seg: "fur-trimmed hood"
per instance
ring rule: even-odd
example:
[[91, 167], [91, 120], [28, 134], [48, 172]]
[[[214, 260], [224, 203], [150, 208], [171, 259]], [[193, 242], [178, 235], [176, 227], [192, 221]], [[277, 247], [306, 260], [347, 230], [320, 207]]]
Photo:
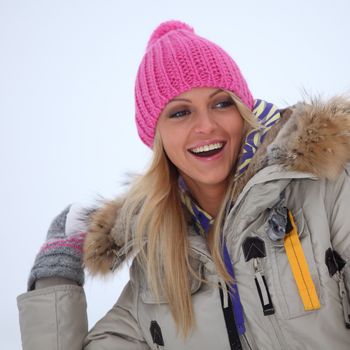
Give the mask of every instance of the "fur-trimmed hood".
[[[267, 166], [277, 164], [288, 170], [310, 173], [318, 177], [333, 180], [337, 178], [345, 166], [350, 160], [350, 98], [336, 97], [326, 102], [317, 99], [300, 103], [283, 111], [280, 121], [273, 126], [258, 149], [245, 173], [237, 180], [234, 192], [234, 199], [238, 196], [248, 181], [261, 169]], [[105, 202], [88, 216], [89, 228], [84, 247], [84, 264], [91, 274], [105, 274], [121, 265], [130, 249], [125, 244], [126, 238], [125, 233], [118, 222], [118, 215], [123, 203], [123, 198]]]

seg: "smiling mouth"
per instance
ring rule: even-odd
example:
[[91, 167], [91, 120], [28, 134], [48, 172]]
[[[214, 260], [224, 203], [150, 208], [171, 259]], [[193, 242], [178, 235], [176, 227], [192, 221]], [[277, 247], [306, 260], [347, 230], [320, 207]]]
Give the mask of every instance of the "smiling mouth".
[[215, 155], [222, 151], [225, 145], [225, 143], [219, 142], [217, 143], [215, 143], [198, 147], [187, 150], [192, 154], [198, 157], [210, 157]]

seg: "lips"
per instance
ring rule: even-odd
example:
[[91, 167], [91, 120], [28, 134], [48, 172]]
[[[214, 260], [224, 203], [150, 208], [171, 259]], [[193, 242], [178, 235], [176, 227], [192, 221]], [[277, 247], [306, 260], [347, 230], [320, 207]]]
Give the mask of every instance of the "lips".
[[198, 157], [202, 157], [203, 158], [212, 156], [219, 153], [220, 151], [221, 153], [222, 148], [218, 149], [216, 149], [208, 151], [205, 151], [200, 153], [196, 153], [189, 151], [193, 154]]
[[197, 157], [203, 158], [207, 158], [212, 157], [219, 153], [224, 149], [225, 143], [223, 142], [217, 142], [215, 143], [208, 144], [201, 146], [195, 147], [187, 150], [189, 151], [189, 152]]

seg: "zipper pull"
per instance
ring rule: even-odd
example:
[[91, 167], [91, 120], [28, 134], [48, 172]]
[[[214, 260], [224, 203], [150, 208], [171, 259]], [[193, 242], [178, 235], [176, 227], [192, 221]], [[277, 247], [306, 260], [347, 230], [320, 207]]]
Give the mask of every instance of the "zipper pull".
[[261, 264], [260, 263], [262, 258], [266, 257], [266, 253], [265, 244], [263, 240], [256, 236], [251, 237], [247, 237], [243, 242], [242, 247], [246, 263], [252, 259], [252, 262], [254, 270], [254, 274], [255, 282], [263, 310], [265, 316], [273, 314], [275, 312], [270, 295]]
[[156, 344], [157, 349], [163, 349], [164, 347], [164, 341], [162, 335], [161, 329], [157, 321], [153, 320], [152, 320], [150, 324], [150, 331], [152, 338], [154, 344]]
[[337, 272], [338, 276], [339, 290], [341, 300], [343, 309], [344, 319], [346, 328], [350, 329], [350, 307], [348, 298], [344, 282], [342, 273]]
[[344, 282], [343, 275], [343, 268], [346, 264], [346, 262], [336, 251], [331, 248], [328, 248], [325, 254], [325, 262], [328, 268], [329, 274], [332, 278], [338, 282], [339, 289], [339, 293], [341, 300], [343, 310], [344, 320], [346, 328], [350, 329], [350, 306], [347, 293]]
[[254, 274], [255, 278], [255, 282], [261, 303], [263, 310], [264, 315], [266, 316], [274, 314], [275, 312], [270, 295], [264, 274], [263, 273], [261, 266], [260, 261], [258, 258], [254, 258], [253, 261]]

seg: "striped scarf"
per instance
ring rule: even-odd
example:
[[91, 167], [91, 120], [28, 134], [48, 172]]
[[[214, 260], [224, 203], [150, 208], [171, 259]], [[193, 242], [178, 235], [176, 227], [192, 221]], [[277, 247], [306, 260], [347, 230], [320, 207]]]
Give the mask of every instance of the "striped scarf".
[[242, 147], [243, 151], [238, 163], [236, 171], [236, 176], [242, 174], [248, 167], [252, 159], [258, 148], [263, 141], [266, 134], [276, 122], [280, 119], [281, 115], [279, 109], [274, 105], [265, 101], [261, 100], [256, 100], [254, 106], [253, 110], [253, 114], [261, 127], [252, 131], [247, 135], [244, 143]]

